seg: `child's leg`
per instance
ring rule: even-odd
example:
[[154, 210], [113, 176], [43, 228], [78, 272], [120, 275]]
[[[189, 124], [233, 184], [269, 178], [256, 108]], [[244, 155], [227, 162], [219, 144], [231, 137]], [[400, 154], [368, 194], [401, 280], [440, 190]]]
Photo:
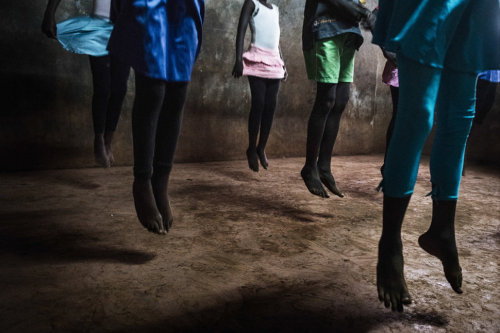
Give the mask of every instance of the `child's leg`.
[[439, 88], [441, 70], [425, 66], [400, 56], [398, 60], [400, 81], [400, 91], [397, 116], [394, 131], [389, 146], [384, 172], [384, 210], [382, 235], [379, 244], [377, 271], [377, 283], [379, 298], [387, 306], [392, 305], [392, 309], [402, 311], [404, 304], [410, 301], [404, 277], [404, 266], [401, 237], [401, 228], [408, 201], [412, 193], [417, 174], [421, 151], [432, 126], [434, 107]]
[[110, 79], [109, 56], [105, 56], [99, 57], [89, 56], [93, 84], [92, 113], [94, 132], [95, 136], [94, 141], [94, 154], [96, 163], [104, 167], [109, 167], [110, 165], [109, 159], [106, 152], [104, 138], [107, 108], [110, 90]]
[[280, 85], [280, 79], [267, 79], [266, 81], [265, 104], [261, 119], [259, 142], [257, 148], [257, 152], [262, 166], [267, 170], [268, 164], [267, 157], [265, 153], [265, 149], [269, 136], [272, 126], [275, 111], [277, 102], [277, 98]]
[[116, 130], [117, 124], [119, 119], [124, 98], [127, 91], [127, 83], [130, 70], [130, 66], [122, 63], [113, 57], [110, 57], [110, 95], [107, 110], [105, 132], [104, 136], [106, 149], [111, 164], [114, 164], [114, 158], [111, 147], [114, 131]]
[[133, 145], [134, 147], [134, 180], [133, 191], [136, 210], [139, 219], [143, 226], [150, 231], [157, 233], [164, 233], [164, 229], [161, 216], [156, 204], [151, 183], [153, 159], [155, 148], [155, 143], [158, 121], [165, 94], [165, 82], [149, 78], [136, 72], [136, 94], [132, 114]]
[[318, 82], [315, 103], [310, 116], [308, 124], [306, 151], [306, 161], [301, 173], [303, 179], [310, 192], [321, 197], [328, 197], [327, 193], [321, 184], [317, 166], [318, 158], [321, 144], [324, 135], [327, 118], [335, 103], [336, 84], [330, 83], [324, 83]]
[[[392, 116], [386, 132], [386, 148], [384, 156], [384, 164], [387, 156], [387, 152], [390, 141], [394, 128], [395, 121], [397, 113], [397, 109], [399, 97], [399, 87], [390, 86], [391, 96], [393, 108]], [[383, 175], [384, 166], [385, 165], [382, 165], [381, 170], [381, 171]]]
[[433, 185], [433, 217], [429, 230], [418, 239], [422, 248], [442, 261], [445, 275], [455, 292], [461, 293], [462, 275], [455, 241], [454, 222], [456, 203], [458, 196], [467, 139], [475, 113], [475, 91], [476, 75], [461, 73], [444, 69], [437, 104], [437, 129], [431, 156], [431, 181]]
[[476, 78], [474, 74], [461, 73], [449, 70], [444, 70], [437, 103], [437, 128], [432, 150], [430, 166], [431, 172], [431, 181], [433, 185], [433, 198], [440, 200], [457, 200], [460, 182], [466, 143], [474, 117], [475, 111], [475, 88]]
[[249, 144], [246, 152], [249, 166], [250, 169], [257, 172], [259, 170], [258, 161], [257, 148], [256, 150], [258, 136], [261, 125], [262, 114], [265, 107], [266, 97], [266, 79], [252, 76], [248, 76], [251, 93], [251, 107], [248, 120], [248, 126]]
[[476, 99], [476, 113], [474, 121], [474, 125], [481, 125], [483, 122], [486, 116], [492, 108], [495, 98], [496, 90], [499, 83], [492, 82], [485, 80], [479, 79], [477, 80]]
[[176, 148], [181, 126], [183, 113], [182, 113], [187, 91], [188, 82], [167, 82], [165, 90], [165, 96], [157, 128], [156, 137], [156, 146], [154, 156], [154, 170], [152, 183], [156, 204], [162, 216], [164, 229], [168, 231], [172, 224], [173, 219], [168, 196], [168, 187], [169, 177], [172, 167]]
[[324, 133], [319, 151], [318, 164], [319, 177], [323, 184], [334, 194], [340, 197], [344, 196], [338, 188], [337, 189], [336, 183], [331, 171], [331, 161], [334, 145], [338, 134], [341, 116], [347, 105], [349, 99], [350, 87], [350, 82], [339, 82], [336, 88], [335, 99], [335, 103], [327, 119]]
[[418, 171], [421, 153], [427, 138], [432, 128], [435, 105], [439, 88], [441, 70], [423, 65], [404, 57], [399, 57], [398, 61], [400, 81], [398, 109], [398, 115], [395, 121], [395, 127], [389, 145], [384, 170], [383, 188], [385, 194], [391, 197], [404, 197], [412, 194]]
[[378, 252], [377, 275], [377, 287], [379, 300], [384, 303], [386, 307], [392, 307], [392, 311], [403, 311], [403, 304], [410, 304], [411, 300], [405, 280], [404, 275], [404, 271], [403, 246], [401, 238], [401, 229], [406, 210], [410, 200], [411, 196], [399, 198], [394, 198], [384, 195], [383, 204], [383, 223], [382, 234], [379, 243]]

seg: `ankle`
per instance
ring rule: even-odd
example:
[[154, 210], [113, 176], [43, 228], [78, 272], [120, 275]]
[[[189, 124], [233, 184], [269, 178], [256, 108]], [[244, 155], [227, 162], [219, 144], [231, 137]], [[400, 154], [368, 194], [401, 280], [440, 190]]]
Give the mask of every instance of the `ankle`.
[[397, 253], [401, 252], [403, 246], [402, 243], [401, 234], [391, 233], [385, 233], [383, 232], [381, 237], [379, 241], [379, 251], [385, 253], [385, 254], [392, 253]]
[[319, 172], [322, 173], [329, 174], [333, 173], [331, 171], [331, 166], [329, 165], [325, 165], [318, 163], [317, 166]]

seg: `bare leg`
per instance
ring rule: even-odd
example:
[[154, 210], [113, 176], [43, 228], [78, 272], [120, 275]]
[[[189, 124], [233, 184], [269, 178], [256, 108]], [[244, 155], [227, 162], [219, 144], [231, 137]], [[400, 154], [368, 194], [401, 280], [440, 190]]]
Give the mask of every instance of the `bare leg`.
[[411, 196], [400, 198], [395, 198], [384, 196], [383, 217], [383, 229], [381, 238], [379, 242], [379, 247], [377, 269], [377, 287], [379, 300], [384, 303], [385, 307], [391, 307], [393, 311], [403, 311], [403, 305], [411, 304], [411, 300], [404, 276], [404, 260], [402, 251], [401, 228], [405, 213]]
[[99, 166], [107, 168], [110, 167], [110, 161], [108, 155], [106, 151], [105, 142], [103, 133], [99, 133], [101, 134], [96, 134], [94, 138], [94, 153], [95, 161]]
[[433, 210], [432, 221], [429, 230], [418, 238], [419, 244], [425, 251], [441, 260], [446, 278], [454, 291], [460, 294], [462, 293], [461, 284], [462, 286], [462, 271], [459, 263], [458, 252], [456, 247], [454, 222], [457, 200], [433, 200]]

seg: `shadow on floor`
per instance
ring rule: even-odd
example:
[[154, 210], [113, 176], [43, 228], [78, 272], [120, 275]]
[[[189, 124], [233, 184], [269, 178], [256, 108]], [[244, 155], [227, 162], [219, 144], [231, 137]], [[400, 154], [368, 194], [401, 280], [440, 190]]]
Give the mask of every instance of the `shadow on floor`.
[[198, 202], [204, 202], [208, 206], [217, 207], [221, 205], [229, 206], [233, 206], [243, 211], [254, 211], [257, 209], [267, 215], [275, 215], [286, 216], [291, 219], [300, 222], [305, 222], [309, 223], [316, 222], [318, 218], [335, 218], [332, 214], [314, 212], [306, 206], [298, 208], [269, 194], [264, 193], [260, 196], [244, 189], [246, 188], [238, 184], [220, 184], [216, 185], [212, 184], [188, 183], [174, 191], [173, 195], [177, 197], [189, 197]]
[[65, 217], [75, 213], [71, 210], [38, 210], [36, 211], [28, 211], [0, 213], [0, 252], [10, 254], [21, 257], [23, 261], [47, 264], [54, 263], [77, 262], [89, 261], [112, 262], [133, 265], [144, 264], [155, 258], [157, 254], [132, 249], [122, 248], [108, 244], [95, 231], [87, 230], [82, 227], [76, 227], [70, 224]]
[[288, 286], [276, 289], [271, 287], [271, 292], [261, 286], [260, 292], [247, 295], [243, 292], [242, 297], [237, 300], [233, 300], [197, 311], [189, 312], [176, 316], [169, 317], [149, 324], [135, 326], [115, 331], [116, 333], [141, 332], [357, 332], [368, 332], [382, 325], [398, 321], [407, 328], [415, 324], [426, 325], [437, 327], [445, 327], [448, 323], [447, 319], [435, 312], [413, 313], [393, 313], [382, 308], [374, 308], [372, 302], [366, 302], [356, 295], [352, 298], [336, 295], [321, 296], [317, 286], [296, 288]]

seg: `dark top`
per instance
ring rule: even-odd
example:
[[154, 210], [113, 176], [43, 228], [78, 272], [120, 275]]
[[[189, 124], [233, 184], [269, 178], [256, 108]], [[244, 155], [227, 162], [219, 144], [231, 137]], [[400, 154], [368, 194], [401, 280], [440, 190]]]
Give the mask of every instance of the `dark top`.
[[[320, 0], [306, 0], [302, 33], [303, 50], [308, 50], [312, 48], [316, 40], [319, 40], [334, 37], [334, 36], [346, 33], [354, 33], [353, 48], [358, 49], [363, 44], [363, 39], [358, 24], [352, 24], [342, 20], [342, 18], [336, 16], [333, 9]], [[359, 0], [351, 0], [358, 3], [359, 3]]]

